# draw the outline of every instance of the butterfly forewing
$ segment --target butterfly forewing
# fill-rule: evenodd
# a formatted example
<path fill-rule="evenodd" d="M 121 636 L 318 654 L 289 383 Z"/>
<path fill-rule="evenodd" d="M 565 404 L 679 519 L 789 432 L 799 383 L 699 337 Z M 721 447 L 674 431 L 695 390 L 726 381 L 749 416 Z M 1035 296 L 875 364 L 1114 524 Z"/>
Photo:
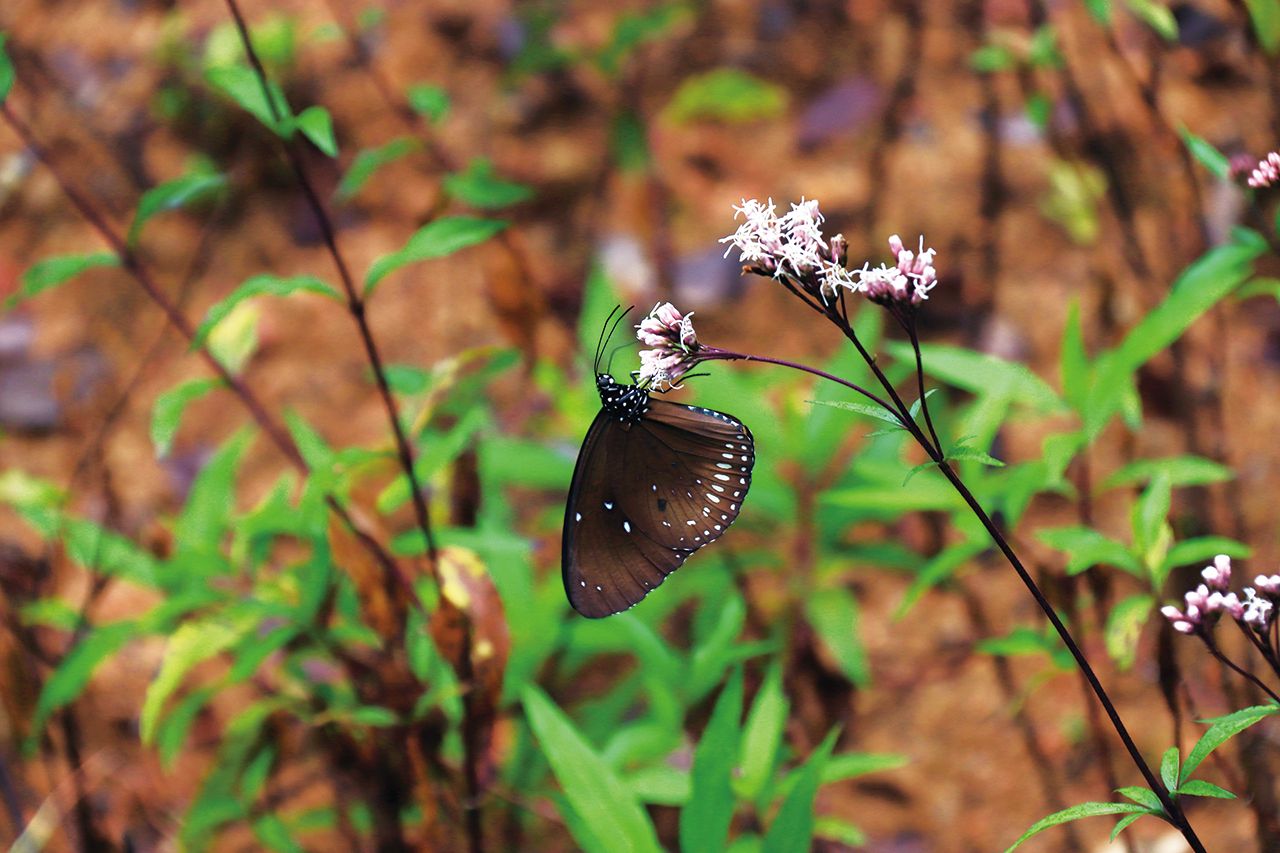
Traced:
<path fill-rule="evenodd" d="M 651 399 L 643 417 L 626 424 L 602 410 L 588 431 L 574 474 L 567 506 L 563 541 L 565 586 L 570 602 L 583 616 L 600 617 L 624 610 L 638 602 L 697 550 L 720 536 L 737 517 L 750 484 L 755 450 L 750 431 L 733 417 L 707 409 Z"/>

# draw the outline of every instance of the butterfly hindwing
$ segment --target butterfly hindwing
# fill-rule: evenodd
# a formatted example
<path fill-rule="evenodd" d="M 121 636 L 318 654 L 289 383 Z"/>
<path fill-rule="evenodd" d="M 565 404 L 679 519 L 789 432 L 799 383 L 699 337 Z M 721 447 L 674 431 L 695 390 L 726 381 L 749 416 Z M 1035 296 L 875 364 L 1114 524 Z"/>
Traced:
<path fill-rule="evenodd" d="M 701 547 L 718 538 L 737 517 L 749 486 L 754 460 L 754 446 L 750 431 L 733 417 L 710 410 L 650 398 L 643 416 L 627 424 L 603 409 L 589 428 L 575 469 L 566 512 L 563 542 L 563 577 L 570 602 L 584 616 L 599 617 L 622 611 L 635 604 Z"/>

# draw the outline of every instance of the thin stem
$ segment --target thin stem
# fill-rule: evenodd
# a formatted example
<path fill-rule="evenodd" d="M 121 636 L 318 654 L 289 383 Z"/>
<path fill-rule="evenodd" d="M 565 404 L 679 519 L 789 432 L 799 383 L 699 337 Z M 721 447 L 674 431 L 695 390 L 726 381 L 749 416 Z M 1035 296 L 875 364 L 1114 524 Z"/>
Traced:
<path fill-rule="evenodd" d="M 861 343 L 851 326 L 833 312 L 822 312 L 836 323 L 857 349 L 896 404 L 900 419 L 935 462 L 940 470 L 968 505 L 1017 574 L 1063 641 L 1107 715 L 1135 765 L 1161 803 L 1168 821 L 1178 829 L 1196 853 L 1207 853 L 1179 806 L 1145 761 L 1088 660 L 1041 590 L 1019 559 L 1004 536 L 957 474 L 909 417 L 909 411 L 870 354 Z M 773 363 L 822 376 L 877 400 L 875 396 L 854 384 L 811 368 L 779 360 L 768 360 Z"/>
<path fill-rule="evenodd" d="M 322 238 L 338 272 L 347 300 L 349 312 L 355 322 L 393 433 L 400 465 L 409 483 L 416 522 L 423 536 L 429 558 L 430 569 L 438 584 L 437 548 L 430 522 L 425 496 L 415 469 L 413 451 L 399 415 L 398 407 L 388 381 L 383 360 L 367 320 L 365 304 L 343 255 L 337 244 L 335 227 L 306 170 L 296 146 L 287 139 L 281 143 L 291 167 L 321 230 Z M 258 81 L 273 118 L 277 124 L 284 118 L 270 88 L 265 69 L 252 43 L 249 32 L 236 0 L 226 0 L 248 59 Z"/>
<path fill-rule="evenodd" d="M 935 447 L 941 450 L 943 446 L 939 439 L 931 418 L 927 398 L 921 352 L 916 329 L 914 316 L 903 325 L 908 333 L 914 354 L 920 405 L 926 424 Z"/>
<path fill-rule="evenodd" d="M 1223 664 L 1247 680 L 1273 700 L 1280 704 L 1280 697 L 1252 673 L 1239 666 L 1222 653 L 1211 637 L 1206 634 L 1200 634 L 1202 640 L 1212 655 Z"/>
<path fill-rule="evenodd" d="M 864 396 L 901 421 L 901 417 L 888 402 L 862 387 L 820 369 L 783 359 L 739 353 L 714 347 L 705 346 L 699 351 L 698 361 L 723 360 L 739 360 L 773 364 L 812 374 L 848 388 Z"/>
<path fill-rule="evenodd" d="M 1259 652 L 1277 676 L 1280 676 L 1280 663 L 1271 647 L 1249 627 L 1236 620 L 1236 625 L 1240 629 Z"/>

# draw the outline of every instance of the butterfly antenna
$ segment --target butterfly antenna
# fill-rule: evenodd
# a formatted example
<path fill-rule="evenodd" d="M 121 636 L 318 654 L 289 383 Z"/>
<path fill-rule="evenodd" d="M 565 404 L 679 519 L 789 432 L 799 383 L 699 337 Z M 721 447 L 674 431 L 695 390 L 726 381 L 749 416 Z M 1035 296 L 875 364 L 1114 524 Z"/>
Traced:
<path fill-rule="evenodd" d="M 621 308 L 621 306 L 615 305 L 602 326 L 595 353 L 593 364 L 593 372 L 599 375 L 599 369 L 606 337 L 606 332 L 609 328 L 610 322 Z M 613 334 L 610 330 L 609 335 Z"/>

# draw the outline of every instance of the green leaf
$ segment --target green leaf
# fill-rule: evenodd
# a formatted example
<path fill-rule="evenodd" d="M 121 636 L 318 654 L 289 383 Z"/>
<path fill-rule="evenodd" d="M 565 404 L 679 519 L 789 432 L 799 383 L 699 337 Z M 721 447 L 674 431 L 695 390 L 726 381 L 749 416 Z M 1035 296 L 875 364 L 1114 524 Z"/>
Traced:
<path fill-rule="evenodd" d="M 21 289 L 6 300 L 5 309 L 10 308 L 22 300 L 28 299 L 65 282 L 85 271 L 96 267 L 119 266 L 119 257 L 113 253 L 101 252 L 99 253 L 73 254 L 52 257 L 36 262 L 21 275 Z"/>
<path fill-rule="evenodd" d="M 293 130 L 292 112 L 283 93 L 275 83 L 268 81 L 267 87 L 275 107 L 274 113 L 261 83 L 252 69 L 240 64 L 206 69 L 205 75 L 206 81 L 254 116 L 264 125 L 278 135 L 286 139 L 292 136 Z M 275 116 L 277 112 L 280 117 L 278 121 Z"/>
<path fill-rule="evenodd" d="M 789 704 L 783 692 L 781 666 L 775 662 L 769 669 L 751 707 L 744 728 L 739 761 L 740 773 L 735 780 L 735 790 L 746 799 L 755 800 L 763 791 L 776 763 L 788 714 Z"/>
<path fill-rule="evenodd" d="M 616 113 L 612 122 L 610 138 L 610 149 L 620 172 L 633 174 L 646 172 L 652 160 L 647 131 L 641 118 L 632 110 L 624 109 Z"/>
<path fill-rule="evenodd" d="M 1151 480 L 1147 487 L 1134 505 L 1132 511 L 1132 524 L 1135 549 L 1144 554 L 1160 540 L 1161 529 L 1167 522 L 1171 506 L 1171 486 L 1168 476 L 1159 471 Z"/>
<path fill-rule="evenodd" d="M 1230 164 L 1229 159 L 1212 145 L 1202 138 L 1192 133 L 1184 126 L 1180 126 L 1179 133 L 1192 156 L 1214 176 L 1220 180 L 1228 180 L 1230 176 Z M 1267 0 L 1275 5 L 1275 0 Z"/>
<path fill-rule="evenodd" d="M 866 834 L 858 827 L 840 818 L 829 816 L 818 816 L 815 822 L 814 833 L 817 837 L 835 842 L 840 846 L 836 849 L 851 848 L 858 848 L 866 846 L 868 842 Z"/>
<path fill-rule="evenodd" d="M 197 329 L 191 345 L 192 349 L 200 348 L 216 326 L 244 301 L 260 296 L 286 296 L 298 293 L 316 293 L 341 302 L 341 297 L 327 284 L 314 276 L 304 275 L 285 278 L 270 274 L 260 274 L 246 280 L 229 295 L 211 307 Z"/>
<path fill-rule="evenodd" d="M 819 405 L 864 414 L 893 425 L 899 429 L 903 428 L 901 421 L 895 414 L 881 406 L 854 401 L 826 400 L 805 400 L 808 404 Z"/>
<path fill-rule="evenodd" d="M 859 618 L 856 601 L 850 591 L 841 587 L 820 590 L 806 598 L 805 607 L 808 620 L 823 646 L 832 657 L 843 674 L 855 685 L 864 688 L 869 687 L 870 673 L 866 653 L 858 635 Z"/>
<path fill-rule="evenodd" d="M 1111 610 L 1108 616 L 1104 637 L 1107 651 L 1121 671 L 1128 670 L 1133 664 L 1136 658 L 1138 642 L 1143 628 L 1155 604 L 1154 596 L 1145 594 L 1137 594 L 1119 601 Z"/>
<path fill-rule="evenodd" d="M 938 464 L 932 460 L 928 460 L 914 466 L 908 470 L 902 482 L 901 486 L 906 487 L 916 474 L 933 467 Z"/>
<path fill-rule="evenodd" d="M 1160 772 L 1162 781 L 1168 791 L 1174 791 L 1178 787 L 1180 778 L 1179 769 L 1179 763 L 1180 757 L 1178 748 L 1174 746 L 1169 748 L 1162 757 Z"/>
<path fill-rule="evenodd" d="M 15 74 L 13 66 L 5 46 L 8 38 L 7 33 L 0 33 L 0 105 L 4 102 L 11 91 L 15 80 Z"/>
<path fill-rule="evenodd" d="M 1006 463 L 981 450 L 965 447 L 956 447 L 948 451 L 946 458 L 950 460 L 966 460 L 975 461 L 990 467 L 1005 467 Z"/>
<path fill-rule="evenodd" d="M 1250 239 L 1218 247 L 1207 252 L 1180 274 L 1171 287 L 1169 295 L 1131 330 L 1117 349 L 1103 354 L 1096 368 L 1084 417 L 1086 434 L 1092 440 L 1122 406 L 1125 396 L 1133 385 L 1133 376 L 1140 367 L 1182 335 L 1191 324 L 1250 277 L 1253 261 L 1266 249 Z"/>
<path fill-rule="evenodd" d="M 202 378 L 188 381 L 180 384 L 158 396 L 153 407 L 150 435 L 158 459 L 167 456 L 179 428 L 184 411 L 189 404 L 220 385 L 220 380 L 213 378 Z"/>
<path fill-rule="evenodd" d="M 1280 713 L 1280 705 L 1269 704 L 1258 706 L 1252 706 L 1221 717 L 1203 721 L 1211 724 L 1209 729 L 1204 733 L 1189 753 L 1181 769 L 1181 778 L 1184 783 L 1204 759 L 1222 744 L 1235 735 L 1265 718 Z"/>
<path fill-rule="evenodd" d="M 1274 57 L 1280 50 L 1280 2 L 1276 0 L 1245 0 L 1245 5 L 1248 10 L 1253 28 L 1260 44 L 1267 54 Z"/>
<path fill-rule="evenodd" d="M 1106 28 L 1110 28 L 1112 21 L 1112 4 L 1111 0 L 1085 0 L 1085 5 L 1089 12 L 1100 25 Z"/>
<path fill-rule="evenodd" d="M 1069 807 L 1039 820 L 1004 852 L 1009 853 L 1033 836 L 1046 829 L 1085 817 L 1120 814 L 1146 814 L 1151 812 L 1141 806 L 1128 803 L 1088 802 Z"/>
<path fill-rule="evenodd" d="M 1146 811 L 1127 815 L 1119 820 L 1114 827 L 1110 835 L 1110 841 L 1114 842 L 1122 831 L 1147 814 Z"/>
<path fill-rule="evenodd" d="M 661 851 L 652 823 L 629 790 L 562 712 L 536 686 L 528 685 L 522 693 L 522 703 L 531 728 L 569 803 L 590 833 L 591 839 L 576 839 L 587 847 L 587 842 L 606 843 L 610 851 Z"/>
<path fill-rule="evenodd" d="M 278 853 L 305 853 L 305 848 L 294 839 L 291 832 L 285 823 L 279 816 L 272 814 L 267 814 L 253 821 L 252 827 L 255 837 L 262 843 L 264 847 Z"/>
<path fill-rule="evenodd" d="M 136 245 L 145 224 L 158 214 L 196 204 L 216 196 L 228 184 L 225 175 L 203 171 L 197 171 L 157 185 L 143 194 L 128 233 L 127 242 L 131 247 Z"/>
<path fill-rule="evenodd" d="M 318 105 L 313 105 L 302 111 L 296 118 L 296 126 L 320 151 L 332 158 L 338 156 L 338 149 L 331 116 L 327 109 Z"/>
<path fill-rule="evenodd" d="M 450 108 L 450 100 L 448 94 L 443 88 L 428 84 L 415 84 L 407 90 L 406 95 L 408 102 L 413 110 L 432 124 L 437 124 L 447 116 Z"/>
<path fill-rule="evenodd" d="M 251 622 L 235 626 L 223 622 L 207 620 L 182 624 L 169 638 L 159 671 L 147 689 L 139 716 L 139 733 L 143 744 L 152 745 L 161 713 L 167 700 L 181 685 L 183 679 L 196 665 L 225 651 L 253 627 Z"/>
<path fill-rule="evenodd" d="M 397 725 L 400 721 L 399 716 L 390 709 L 378 706 L 359 706 L 342 715 L 356 724 L 371 727 L 383 727 Z"/>
<path fill-rule="evenodd" d="M 1169 550 L 1159 568 L 1156 580 L 1163 581 L 1172 569 L 1178 566 L 1207 562 L 1222 553 L 1233 558 L 1243 559 L 1252 555 L 1252 549 L 1242 543 L 1225 537 L 1205 536 L 1185 540 L 1174 544 Z"/>
<path fill-rule="evenodd" d="M 122 648 L 137 632 L 134 621 L 128 620 L 94 627 L 83 636 L 60 662 L 43 686 L 33 714 L 30 729 L 32 739 L 41 737 L 45 724 L 52 713 L 79 698 L 98 666 Z"/>
<path fill-rule="evenodd" d="M 1099 491 L 1145 483 L 1162 473 L 1168 480 L 1171 487 L 1197 486 L 1230 480 L 1235 476 L 1231 468 L 1206 458 L 1193 455 L 1139 460 L 1121 467 L 1106 478 Z"/>
<path fill-rule="evenodd" d="M 921 347 L 923 363 L 928 374 L 954 387 L 981 396 L 1004 397 L 1040 413 L 1050 413 L 1064 410 L 1064 403 L 1047 383 L 1024 365 L 965 348 L 945 345 L 926 345 Z M 895 359 L 910 363 L 914 361 L 914 353 L 909 343 L 898 341 L 889 343 L 886 347 Z"/>
<path fill-rule="evenodd" d="M 470 411 L 445 433 L 431 433 L 424 450 L 418 456 L 414 464 L 414 472 L 420 484 L 425 483 L 464 452 L 473 442 L 477 433 L 488 423 L 489 415 L 485 409 L 479 408 Z M 388 514 L 410 500 L 412 496 L 409 479 L 401 473 L 376 497 L 376 505 L 380 513 Z"/>
<path fill-rule="evenodd" d="M 260 307 L 251 301 L 244 301 L 237 305 L 208 332 L 204 345 L 211 357 L 229 373 L 235 375 L 240 374 L 259 347 L 258 324 L 261 317 Z"/>
<path fill-rule="evenodd" d="M 379 147 L 358 151 L 351 165 L 341 179 L 335 192 L 335 198 L 340 201 L 347 201 L 356 195 L 379 169 L 420 149 L 422 144 L 410 137 L 399 137 Z"/>
<path fill-rule="evenodd" d="M 439 218 L 418 230 L 400 250 L 376 260 L 367 273 L 365 283 L 365 297 L 369 297 L 378 283 L 387 275 L 409 264 L 425 260 L 443 257 L 468 247 L 484 242 L 505 228 L 508 223 L 501 220 L 491 220 L 460 216 Z"/>
<path fill-rule="evenodd" d="M 228 529 L 235 504 L 234 483 L 239 464 L 252 436 L 251 432 L 245 428 L 223 444 L 214 454 L 195 478 L 184 507 L 174 524 L 173 532 L 178 555 L 190 552 L 200 553 L 218 552 L 220 540 Z"/>
<path fill-rule="evenodd" d="M 1156 0 L 1125 0 L 1128 10 L 1168 42 L 1174 45 L 1178 40 L 1178 27 L 1177 22 L 1169 8 Z"/>
<path fill-rule="evenodd" d="M 1064 399 L 1078 412 L 1083 409 L 1088 390 L 1091 365 L 1085 347 L 1081 323 L 1079 302 L 1073 300 L 1069 308 L 1067 320 L 1064 329 L 1060 361 Z"/>
<path fill-rule="evenodd" d="M 1055 549 L 1069 554 L 1066 571 L 1069 576 L 1079 574 L 1097 565 L 1110 565 L 1121 569 L 1141 579 L 1146 580 L 1146 574 L 1141 563 L 1126 545 L 1091 528 L 1076 526 L 1042 529 L 1035 534 L 1037 539 Z"/>
<path fill-rule="evenodd" d="M 168 770 L 172 770 L 174 762 L 179 754 L 186 739 L 200 712 L 217 693 L 217 687 L 210 686 L 196 689 L 182 698 L 158 726 L 154 735 L 154 744 L 163 766 Z"/>
<path fill-rule="evenodd" d="M 786 89 L 735 68 L 720 68 L 687 78 L 680 84 L 663 113 L 668 119 L 677 123 L 687 123 L 706 120 L 735 124 L 776 118 L 782 115 L 787 105 Z"/>
<path fill-rule="evenodd" d="M 1120 787 L 1116 792 L 1140 805 L 1149 813 L 1158 813 L 1163 811 L 1163 807 L 1157 795 L 1151 790 L 1145 787 L 1137 786 Z"/>
<path fill-rule="evenodd" d="M 533 191 L 527 186 L 500 178 L 495 172 L 491 161 L 486 158 L 479 157 L 472 160 L 464 171 L 448 175 L 443 180 L 444 189 L 453 197 L 472 207 L 483 209 L 498 209 L 523 202 L 533 197 Z"/>
<path fill-rule="evenodd" d="M 1177 793 L 1181 795 L 1207 797 L 1226 799 L 1237 799 L 1236 795 L 1231 792 L 1212 783 L 1201 780 L 1190 780 L 1177 789 Z"/>
<path fill-rule="evenodd" d="M 1012 53 L 1006 46 L 997 44 L 988 44 L 978 48 L 970 54 L 969 64 L 972 69 L 980 73 L 991 73 L 1010 70 L 1016 67 L 1016 59 Z"/>
<path fill-rule="evenodd" d="M 743 704 L 743 676 L 741 667 L 736 667 L 717 700 L 710 719 L 694 751 L 690 777 L 690 794 L 687 804 L 681 812 L 679 826 L 680 848 L 684 850 L 722 850 L 726 845 L 735 805 L 731 779 L 740 748 L 740 720 Z"/>
<path fill-rule="evenodd" d="M 764 838 L 763 853 L 805 853 L 811 849 L 814 826 L 814 802 L 824 769 L 834 747 L 839 731 L 834 728 L 798 771 L 798 780 L 780 807 Z"/>

